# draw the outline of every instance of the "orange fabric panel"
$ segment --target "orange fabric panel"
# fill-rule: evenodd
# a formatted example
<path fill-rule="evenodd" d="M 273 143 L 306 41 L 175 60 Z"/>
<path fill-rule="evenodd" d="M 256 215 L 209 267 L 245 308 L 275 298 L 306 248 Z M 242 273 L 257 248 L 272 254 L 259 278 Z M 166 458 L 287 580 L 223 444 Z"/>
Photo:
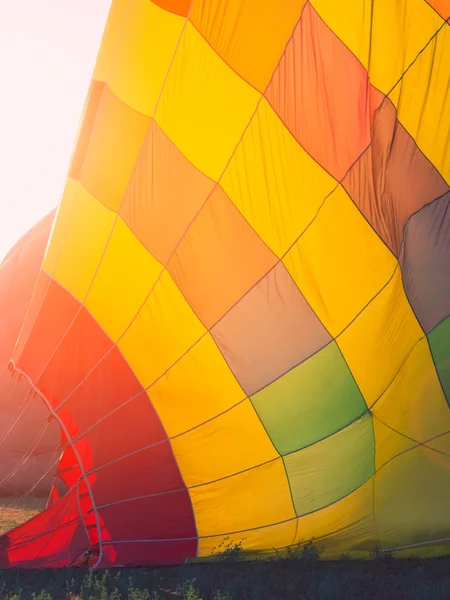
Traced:
<path fill-rule="evenodd" d="M 265 94 L 270 103 L 291 132 L 307 152 L 323 167 L 339 181 L 369 143 L 374 112 L 382 101 L 383 95 L 369 84 L 367 72 L 357 59 L 322 20 L 311 6 L 307 4 L 293 36 Z"/>
<path fill-rule="evenodd" d="M 446 20 L 450 19 L 450 4 L 449 0 L 426 0 L 430 6 L 431 6 Z"/>
<path fill-rule="evenodd" d="M 168 265 L 169 272 L 196 314 L 206 327 L 210 327 L 247 291 L 265 275 L 278 259 L 254 232 L 220 187 L 217 187 L 205 207 L 190 228 Z"/>
<path fill-rule="evenodd" d="M 190 16 L 190 20 L 224 61 L 245 80 L 261 92 L 265 89 L 301 14 L 306 0 L 285 0 L 278 2 L 270 0 L 206 0 L 194 0 Z"/>
<path fill-rule="evenodd" d="M 79 131 L 74 153 L 72 158 L 72 162 L 69 171 L 69 176 L 75 179 L 79 179 L 81 170 L 88 146 L 90 138 L 105 85 L 104 82 L 100 82 L 92 80 L 89 90 L 86 102 L 81 126 Z"/>
<path fill-rule="evenodd" d="M 168 11 L 181 16 L 187 16 L 190 6 L 195 0 L 152 0 L 154 4 L 155 4 Z"/>
<path fill-rule="evenodd" d="M 152 121 L 136 166 L 122 204 L 120 214 L 129 227 L 140 241 L 162 264 L 166 264 L 179 241 L 214 187 L 214 182 L 201 173 L 177 148 L 155 121 Z"/>
<path fill-rule="evenodd" d="M 95 198 L 114 211 L 119 207 L 140 151 L 146 133 L 150 118 L 137 112 L 124 103 L 106 86 L 101 98 L 88 143 L 82 168 L 80 174 L 80 180 L 84 186 Z"/>

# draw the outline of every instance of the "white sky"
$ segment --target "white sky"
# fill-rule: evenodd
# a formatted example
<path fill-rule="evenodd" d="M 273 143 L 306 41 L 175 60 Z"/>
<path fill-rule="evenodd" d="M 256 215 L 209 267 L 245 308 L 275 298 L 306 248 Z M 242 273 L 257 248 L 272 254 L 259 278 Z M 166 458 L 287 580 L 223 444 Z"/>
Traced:
<path fill-rule="evenodd" d="M 31 227 L 58 203 L 64 184 L 79 122 L 111 0 L 0 0 L 0 261 L 14 243 Z"/>

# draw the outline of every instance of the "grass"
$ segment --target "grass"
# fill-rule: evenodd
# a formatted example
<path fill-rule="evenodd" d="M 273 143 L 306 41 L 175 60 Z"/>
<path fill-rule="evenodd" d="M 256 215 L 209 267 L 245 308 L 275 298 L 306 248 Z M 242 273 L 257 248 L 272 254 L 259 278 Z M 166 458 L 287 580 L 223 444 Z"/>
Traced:
<path fill-rule="evenodd" d="M 88 571 L 79 569 L 30 571 L 10 570 L 0 572 L 0 600 L 332 600 L 336 599 L 357 600 L 450 600 L 450 558 L 419 560 L 396 559 L 394 554 L 374 549 L 372 562 L 355 560 L 348 554 L 343 554 L 340 561 L 321 561 L 322 547 L 310 541 L 274 555 L 270 559 L 247 561 L 241 546 L 225 543 L 216 549 L 219 561 L 202 564 L 187 564 L 177 567 L 155 569 L 143 568 Z M 0 510 L 2 527 L 23 522 L 42 508 L 42 501 L 28 502 L 27 509 L 16 506 Z M 9 507 L 12 499 L 3 499 L 0 506 Z"/>
<path fill-rule="evenodd" d="M 46 499 L 34 497 L 21 501 L 11 497 L 0 497 L 0 535 L 12 529 L 25 522 L 43 510 L 46 504 Z"/>

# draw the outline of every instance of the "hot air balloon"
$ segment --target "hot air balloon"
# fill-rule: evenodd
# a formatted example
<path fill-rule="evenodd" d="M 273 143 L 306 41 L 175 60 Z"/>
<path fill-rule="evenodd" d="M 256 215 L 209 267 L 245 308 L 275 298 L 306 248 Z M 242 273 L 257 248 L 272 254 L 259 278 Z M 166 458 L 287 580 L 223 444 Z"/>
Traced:
<path fill-rule="evenodd" d="M 57 457 L 55 452 L 59 442 L 60 433 L 56 423 L 46 426 L 48 412 L 43 402 L 33 402 L 29 392 L 30 387 L 25 379 L 12 378 L 6 368 L 10 359 L 31 299 L 48 240 L 55 213 L 53 210 L 21 238 L 5 257 L 0 266 L 0 363 L 1 367 L 0 392 L 0 496 L 17 498 L 31 490 L 35 496 L 45 496 L 49 492 L 51 485 L 51 467 Z"/>
<path fill-rule="evenodd" d="M 1 538 L 0 565 L 28 567 L 158 565 L 209 559 L 223 542 L 240 545 L 249 555 L 269 553 L 314 538 L 324 545 L 327 559 L 345 552 L 367 558 L 376 546 L 430 557 L 449 552 L 450 448 L 450 135 L 450 10 L 443 0 L 360 1 L 302 0 L 113 0 L 65 188 L 31 302 L 10 363 L 14 377 L 24 376 L 62 433 L 61 457 L 47 510 Z"/>

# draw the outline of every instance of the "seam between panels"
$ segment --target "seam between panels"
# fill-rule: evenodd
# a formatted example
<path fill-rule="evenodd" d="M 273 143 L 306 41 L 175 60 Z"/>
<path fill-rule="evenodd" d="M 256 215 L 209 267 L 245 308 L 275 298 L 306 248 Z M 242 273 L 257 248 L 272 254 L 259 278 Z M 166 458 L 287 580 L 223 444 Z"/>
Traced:
<path fill-rule="evenodd" d="M 419 444 L 403 451 L 392 457 L 377 469 L 374 474 L 367 479 L 353 490 L 340 498 L 324 506 L 301 515 L 298 519 L 317 513 L 347 498 L 371 479 L 387 465 L 399 457 L 411 451 L 416 449 L 425 444 L 444 436 L 450 434 L 450 430 L 426 440 L 423 444 Z M 266 524 L 256 527 L 247 529 L 204 536 L 199 536 L 199 539 L 206 539 L 255 531 L 279 525 L 293 521 L 296 517 L 280 521 Z M 105 541 L 105 545 L 109 545 L 117 543 L 140 543 L 163 542 L 168 542 L 188 540 L 192 540 L 195 538 L 189 537 L 184 538 L 168 539 L 136 540 Z M 341 529 L 344 529 L 352 525 L 351 524 Z M 339 530 L 328 535 L 340 532 Z"/>
<path fill-rule="evenodd" d="M 93 493 L 83 463 L 76 447 L 65 425 L 53 408 L 48 400 L 40 391 L 31 380 L 27 374 L 14 365 L 14 368 L 25 376 L 28 380 L 33 390 L 36 391 L 43 400 L 51 414 L 55 419 L 64 433 L 72 450 L 78 462 L 82 478 L 86 486 L 91 502 L 95 518 L 98 534 L 99 557 L 94 566 L 95 569 L 100 563 L 103 556 L 103 549 L 102 536 L 100 522 L 98 513 Z"/>

